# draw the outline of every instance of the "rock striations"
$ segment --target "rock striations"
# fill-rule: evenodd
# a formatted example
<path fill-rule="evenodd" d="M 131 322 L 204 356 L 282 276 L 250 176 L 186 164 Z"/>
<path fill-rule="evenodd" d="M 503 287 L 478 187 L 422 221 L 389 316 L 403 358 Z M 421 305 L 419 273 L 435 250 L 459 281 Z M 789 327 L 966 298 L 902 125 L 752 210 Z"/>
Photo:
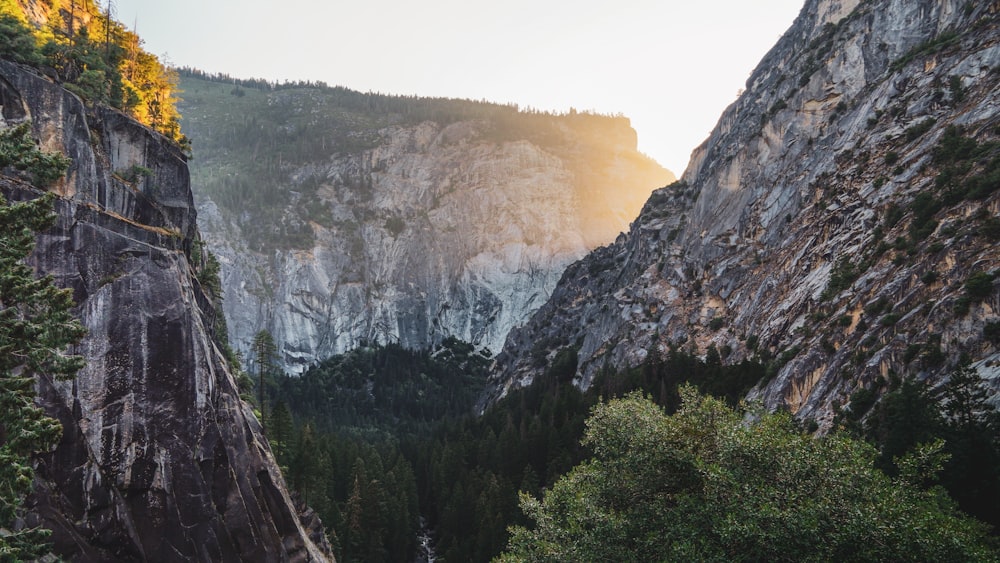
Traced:
<path fill-rule="evenodd" d="M 117 112 L 99 107 L 88 109 L 74 95 L 30 70 L 0 61 L 0 98 L 5 125 L 30 121 L 43 149 L 62 152 L 73 159 L 67 178 L 58 185 L 57 225 L 40 237 L 32 260 L 40 272 L 52 274 L 61 286 L 72 288 L 88 333 L 75 352 L 84 356 L 88 364 L 72 382 L 39 381 L 40 400 L 47 412 L 61 422 L 65 433 L 56 450 L 40 457 L 31 514 L 52 531 L 56 554 L 76 561 L 311 561 L 332 559 L 322 531 L 303 527 L 255 416 L 239 396 L 235 381 L 215 342 L 213 304 L 198 283 L 191 248 L 198 235 L 186 160 L 179 150 L 163 138 Z M 3 176 L 0 186 L 11 201 L 38 197 L 31 185 Z"/>
<path fill-rule="evenodd" d="M 502 115 L 413 118 L 387 111 L 350 110 L 348 124 L 334 119 L 342 109 L 330 88 L 247 89 L 242 97 L 224 96 L 257 115 L 258 127 L 246 135 L 257 138 L 246 151 L 263 150 L 274 129 L 296 133 L 274 148 L 284 159 L 272 180 L 253 177 L 240 186 L 249 195 L 269 188 L 280 192 L 272 206 L 284 210 L 274 221 L 259 221 L 248 200 L 228 205 L 218 175 L 246 176 L 252 163 L 237 165 L 242 153 L 222 150 L 228 130 L 245 125 L 215 109 L 214 84 L 185 77 L 185 129 L 200 152 L 192 166 L 205 240 L 221 264 L 223 285 L 227 290 L 224 306 L 233 345 L 247 356 L 254 333 L 267 328 L 275 338 L 282 367 L 295 374 L 320 359 L 358 347 L 361 342 L 397 342 L 410 348 L 425 348 L 451 335 L 497 353 L 511 327 L 523 324 L 548 297 L 566 266 L 624 231 L 652 190 L 672 181 L 672 174 L 636 151 L 636 136 L 627 119 L 581 114 L 549 116 L 493 106 Z M 300 222 L 308 229 L 306 242 L 280 247 L 256 234 Z M 438 115 L 468 106 L 485 113 L 490 105 L 459 101 L 413 99 L 412 104 L 436 105 Z M 309 146 L 296 154 L 289 145 L 304 138 Z M 394 118 L 392 122 L 363 125 L 374 116 Z M 341 125 L 350 131 L 337 137 Z"/>
<path fill-rule="evenodd" d="M 940 381 L 961 361 L 971 360 L 995 391 L 1000 385 L 997 269 L 1000 265 L 1000 156 L 1000 2 L 941 0 L 808 0 L 798 19 L 750 76 L 744 94 L 726 110 L 707 141 L 695 150 L 682 181 L 653 193 L 628 233 L 569 267 L 547 303 L 524 328 L 513 331 L 497 361 L 494 397 L 534 379 L 562 347 L 578 346 L 577 384 L 586 387 L 604 365 L 617 368 L 639 365 L 651 352 L 664 353 L 671 344 L 704 352 L 713 345 L 729 363 L 754 355 L 769 363 L 769 376 L 749 394 L 772 408 L 785 408 L 828 429 L 835 411 L 859 388 L 876 389 L 893 375 Z"/>

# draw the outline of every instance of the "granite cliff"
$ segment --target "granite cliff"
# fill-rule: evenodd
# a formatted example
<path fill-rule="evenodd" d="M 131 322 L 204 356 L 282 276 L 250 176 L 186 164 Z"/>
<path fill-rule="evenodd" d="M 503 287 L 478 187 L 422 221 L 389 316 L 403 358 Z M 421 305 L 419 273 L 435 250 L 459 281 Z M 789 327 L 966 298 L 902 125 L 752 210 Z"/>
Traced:
<path fill-rule="evenodd" d="M 396 342 L 411 348 L 424 348 L 452 336 L 498 352 L 510 328 L 521 324 L 546 300 L 565 266 L 624 231 L 651 191 L 673 180 L 672 175 L 636 150 L 636 135 L 625 118 L 575 113 L 559 116 L 519 111 L 514 107 L 466 101 L 387 97 L 316 85 L 285 86 L 214 80 L 187 74 L 183 81 L 185 129 L 199 152 L 191 167 L 205 240 L 220 263 L 231 342 L 247 356 L 253 335 L 263 328 L 273 333 L 282 367 L 295 374 L 320 359 L 355 348 L 363 342 Z"/>
<path fill-rule="evenodd" d="M 563 347 L 576 347 L 579 359 L 576 382 L 585 388 L 602 367 L 623 368 L 640 364 L 649 355 L 679 345 L 703 354 L 713 346 L 728 363 L 755 356 L 769 363 L 768 375 L 748 394 L 771 408 L 785 408 L 828 429 L 834 414 L 857 389 L 879 390 L 892 375 L 940 383 L 959 362 L 970 361 L 997 393 L 1000 383 L 997 271 L 1000 216 L 1000 104 L 1000 1 L 969 2 L 950 0 L 808 0 L 796 21 L 750 76 L 744 93 L 723 114 L 709 138 L 694 151 L 682 181 L 653 193 L 628 233 L 569 267 L 546 305 L 523 328 L 513 330 L 497 360 L 492 397 L 534 380 Z"/>
<path fill-rule="evenodd" d="M 214 304 L 197 279 L 203 265 L 191 255 L 199 237 L 185 156 L 173 143 L 113 109 L 85 106 L 76 96 L 27 67 L 0 60 L 0 103 L 5 127 L 28 121 L 43 150 L 62 152 L 73 160 L 66 178 L 55 185 L 57 225 L 40 235 L 31 261 L 40 273 L 52 274 L 59 285 L 72 289 L 87 335 L 74 351 L 86 358 L 87 366 L 70 382 L 39 380 L 39 402 L 63 427 L 63 438 L 55 450 L 38 456 L 36 489 L 29 506 L 33 519 L 54 531 L 54 552 L 75 561 L 239 560 L 248 561 L 315 561 L 332 559 L 321 528 L 314 521 L 303 524 L 252 410 L 240 398 L 234 378 L 216 342 Z M 39 190 L 13 177 L 1 176 L 3 195 L 13 201 L 37 197 Z"/>

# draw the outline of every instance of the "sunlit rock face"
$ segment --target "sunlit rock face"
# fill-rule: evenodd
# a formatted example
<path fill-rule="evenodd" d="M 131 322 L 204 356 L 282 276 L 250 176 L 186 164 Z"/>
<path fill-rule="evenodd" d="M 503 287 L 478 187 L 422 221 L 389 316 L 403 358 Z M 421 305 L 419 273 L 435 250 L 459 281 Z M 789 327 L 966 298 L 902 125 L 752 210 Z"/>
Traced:
<path fill-rule="evenodd" d="M 361 150 L 329 150 L 321 156 L 283 169 L 281 183 L 292 200 L 306 177 L 315 186 L 321 217 L 308 223 L 314 240 L 307 248 L 262 251 L 246 241 L 253 229 L 266 228 L 219 206 L 208 193 L 199 194 L 201 227 L 210 249 L 220 260 L 230 341 L 247 356 L 254 333 L 265 328 L 274 336 L 283 368 L 297 374 L 316 361 L 367 342 L 398 342 L 410 348 L 424 348 L 452 336 L 498 352 L 510 328 L 524 323 L 547 298 L 567 265 L 624 231 L 652 190 L 674 180 L 670 173 L 636 151 L 636 137 L 627 119 L 582 116 L 552 118 L 553 132 L 545 144 L 526 139 L 496 141 L 488 133 L 495 125 L 487 120 L 466 120 L 443 124 L 431 121 L 379 128 L 375 146 Z M 195 146 L 218 125 L 197 117 L 206 111 L 194 93 L 186 110 Z M 211 167 L 226 167 L 224 159 L 211 158 L 196 175 L 209 177 Z M 279 91 L 270 95 L 270 103 L 307 92 Z"/>
<path fill-rule="evenodd" d="M 784 407 L 829 428 L 834 410 L 859 388 L 876 388 L 893 374 L 938 382 L 966 356 L 996 390 L 1000 385 L 1000 351 L 983 329 L 998 320 L 997 283 L 962 307 L 971 275 L 1000 268 L 997 240 L 998 193 L 994 174 L 1000 121 L 999 3 L 935 0 L 809 1 L 794 24 L 750 76 L 744 94 L 726 110 L 709 138 L 694 151 L 682 183 L 654 192 L 628 233 L 569 267 L 552 297 L 524 328 L 513 330 L 498 361 L 493 398 L 540 375 L 560 347 L 579 345 L 578 385 L 587 387 L 601 366 L 638 366 L 653 349 L 662 353 L 672 344 L 703 353 L 712 344 L 732 363 L 756 354 L 771 359 L 771 377 L 749 393 L 771 408 Z M 956 163 L 935 156 L 953 125 L 982 148 L 982 155 Z M 991 187 L 972 194 L 976 176 Z"/>
<path fill-rule="evenodd" d="M 114 110 L 86 107 L 78 98 L 48 80 L 14 64 L 0 61 L 0 94 L 4 126 L 30 121 L 43 149 L 62 152 L 73 160 L 66 179 L 57 184 L 56 226 L 40 235 L 31 261 L 41 274 L 51 274 L 59 285 L 72 289 L 87 335 L 73 351 L 86 359 L 86 366 L 72 381 L 39 380 L 40 405 L 63 425 L 63 436 L 55 451 L 38 456 L 35 495 L 30 499 L 31 521 L 53 530 L 54 553 L 72 561 L 332 561 L 322 529 L 304 529 L 259 425 L 249 406 L 242 402 L 233 377 L 215 342 L 215 309 L 197 281 L 191 250 L 197 236 L 196 215 L 184 156 L 172 143 Z M 38 198 L 39 190 L 10 177 L 0 176 L 0 188 L 9 200 Z M 150 174 L 129 183 L 121 178 L 131 166 L 144 166 Z"/>

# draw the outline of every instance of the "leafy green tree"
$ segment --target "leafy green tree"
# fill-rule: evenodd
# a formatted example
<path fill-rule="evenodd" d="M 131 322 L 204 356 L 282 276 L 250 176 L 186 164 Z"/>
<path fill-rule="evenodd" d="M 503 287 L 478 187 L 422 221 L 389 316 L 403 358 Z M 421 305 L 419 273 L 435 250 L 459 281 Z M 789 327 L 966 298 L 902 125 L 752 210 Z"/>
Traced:
<path fill-rule="evenodd" d="M 682 406 L 672 417 L 637 393 L 594 408 L 584 440 L 595 455 L 562 477 L 540 501 L 523 494 L 521 507 L 534 523 L 534 528 L 514 527 L 508 549 L 499 561 L 821 561 L 854 560 L 934 561 L 943 560 L 988 561 L 998 557 L 989 547 L 984 525 L 958 514 L 945 496 L 937 491 L 922 491 L 902 479 L 892 480 L 873 467 L 875 449 L 841 434 L 815 439 L 799 431 L 789 413 L 755 413 L 757 423 L 744 424 L 744 414 L 687 386 L 681 388 Z"/>
<path fill-rule="evenodd" d="M 73 303 L 70 291 L 56 288 L 50 275 L 37 279 L 32 269 L 24 263 L 34 247 L 35 233 L 51 226 L 55 217 L 51 212 L 54 196 L 47 195 L 28 202 L 10 204 L 0 195 L 0 530 L 0 559 L 6 561 L 38 557 L 45 549 L 44 541 L 50 532 L 39 528 L 16 529 L 14 522 L 20 515 L 22 502 L 31 489 L 34 474 L 31 462 L 32 454 L 49 450 L 59 441 L 62 426 L 35 404 L 35 388 L 37 379 L 64 378 L 74 375 L 84 364 L 81 357 L 64 354 L 65 347 L 82 339 L 84 329 L 72 314 Z"/>

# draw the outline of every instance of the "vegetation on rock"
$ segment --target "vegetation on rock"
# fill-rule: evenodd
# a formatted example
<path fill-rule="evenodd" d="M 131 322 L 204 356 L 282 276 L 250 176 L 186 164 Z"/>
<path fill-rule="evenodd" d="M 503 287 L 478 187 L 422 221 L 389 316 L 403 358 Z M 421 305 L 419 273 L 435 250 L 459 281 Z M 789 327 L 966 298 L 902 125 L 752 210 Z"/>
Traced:
<path fill-rule="evenodd" d="M 31 137 L 31 125 L 28 121 L 19 125 L 0 131 L 0 169 L 11 168 L 37 186 L 47 187 L 64 175 L 70 163 L 69 159 L 60 153 L 56 152 L 45 152 L 38 149 L 37 142 Z"/>
<path fill-rule="evenodd" d="M 119 109 L 190 150 L 189 140 L 180 133 L 179 114 L 176 108 L 178 90 L 176 73 L 167 67 L 156 57 L 141 48 L 142 41 L 136 33 L 127 29 L 92 0 L 76 0 L 66 5 L 59 3 L 44 5 L 42 10 L 31 10 L 33 14 L 45 14 L 45 21 L 29 21 L 23 1 L 5 0 L 0 6 L 0 57 L 32 66 L 56 77 L 68 89 L 91 103 L 107 105 Z"/>
<path fill-rule="evenodd" d="M 28 527 L 16 522 L 23 516 L 22 503 L 31 489 L 34 476 L 31 457 L 35 454 L 49 450 L 57 444 L 62 434 L 62 428 L 58 421 L 49 417 L 35 404 L 36 388 L 39 378 L 48 381 L 70 377 L 82 367 L 83 358 L 63 353 L 67 346 L 77 342 L 84 334 L 83 328 L 72 313 L 73 304 L 71 291 L 56 289 L 51 276 L 37 278 L 32 268 L 25 263 L 34 246 L 36 233 L 52 226 L 55 217 L 52 211 L 54 197 L 47 194 L 34 200 L 10 204 L 0 195 L 0 531 L 0 559 L 7 561 L 33 558 L 45 553 L 48 530 Z"/>

